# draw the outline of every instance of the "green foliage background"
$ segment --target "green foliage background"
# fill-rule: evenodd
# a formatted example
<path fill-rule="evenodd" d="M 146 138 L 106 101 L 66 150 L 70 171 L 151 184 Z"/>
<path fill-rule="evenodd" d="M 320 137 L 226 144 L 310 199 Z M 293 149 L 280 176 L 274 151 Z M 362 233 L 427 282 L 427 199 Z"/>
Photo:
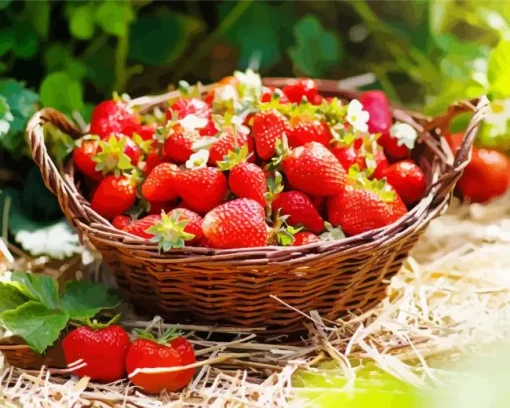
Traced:
<path fill-rule="evenodd" d="M 59 1 L 26 1 L 0 0 L 0 154 L 0 183 L 15 189 L 16 200 L 29 219 L 43 222 L 61 217 L 56 201 L 41 185 L 41 181 L 29 157 L 23 132 L 28 119 L 40 106 L 52 106 L 70 115 L 77 112 L 87 121 L 95 103 L 110 97 L 113 91 L 126 92 L 133 96 L 161 92 L 180 79 L 210 83 L 239 68 L 258 67 L 263 76 L 307 76 L 340 79 L 368 72 L 376 73 L 378 81 L 371 86 L 383 89 L 393 101 L 407 107 L 433 114 L 441 112 L 452 102 L 486 93 L 499 98 L 510 96 L 510 2 L 498 0 L 318 1 L 171 1 L 131 0 Z M 60 159 L 68 151 L 60 146 L 60 151 L 53 151 Z"/>

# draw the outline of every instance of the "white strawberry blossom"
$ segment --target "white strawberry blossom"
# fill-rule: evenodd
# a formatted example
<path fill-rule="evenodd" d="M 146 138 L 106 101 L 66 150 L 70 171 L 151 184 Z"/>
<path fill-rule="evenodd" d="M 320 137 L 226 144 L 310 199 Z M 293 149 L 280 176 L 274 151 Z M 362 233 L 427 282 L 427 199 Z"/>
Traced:
<path fill-rule="evenodd" d="M 215 89 L 215 93 L 214 102 L 216 103 L 220 103 L 232 101 L 237 99 L 238 96 L 235 87 L 231 85 L 224 85 Z"/>
<path fill-rule="evenodd" d="M 367 123 L 369 119 L 369 113 L 363 110 L 362 104 L 358 100 L 354 99 L 348 104 L 347 110 L 347 121 L 352 125 L 354 129 L 363 133 L 368 131 L 368 127 Z"/>
<path fill-rule="evenodd" d="M 485 119 L 486 123 L 491 124 L 491 133 L 495 136 L 507 133 L 508 120 L 510 119 L 510 99 L 506 99 L 504 100 L 496 100 L 492 102 L 487 110 Z"/>
<path fill-rule="evenodd" d="M 390 136 L 397 139 L 397 145 L 401 146 L 405 145 L 408 149 L 413 149 L 418 136 L 417 131 L 411 126 L 409 124 L 396 122 L 390 129 Z"/>
<path fill-rule="evenodd" d="M 251 69 L 247 69 L 246 72 L 235 71 L 234 76 L 239 82 L 240 88 L 242 92 L 243 96 L 260 96 L 262 89 L 262 83 L 260 75 L 256 73 Z"/>
<path fill-rule="evenodd" d="M 202 149 L 197 152 L 192 154 L 188 160 L 186 161 L 185 166 L 188 169 L 207 167 L 206 166 L 209 159 L 209 151 L 204 149 Z"/>
<path fill-rule="evenodd" d="M 191 114 L 192 115 L 188 115 L 183 119 L 179 121 L 180 125 L 184 128 L 189 130 L 193 130 L 202 128 L 206 126 L 208 122 L 208 120 L 204 118 L 200 118 L 195 115 Z"/>

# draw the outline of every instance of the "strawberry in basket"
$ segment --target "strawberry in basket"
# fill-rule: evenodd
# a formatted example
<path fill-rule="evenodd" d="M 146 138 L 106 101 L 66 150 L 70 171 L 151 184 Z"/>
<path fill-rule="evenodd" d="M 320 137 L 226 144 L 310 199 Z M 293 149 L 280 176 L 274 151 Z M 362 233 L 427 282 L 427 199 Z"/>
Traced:
<path fill-rule="evenodd" d="M 137 114 L 123 101 L 105 101 L 96 108 L 90 135 L 77 144 L 73 154 L 76 166 L 94 186 L 91 207 L 127 233 L 157 243 L 161 250 L 197 245 L 215 248 L 236 248 L 272 245 L 305 245 L 346 235 L 352 236 L 389 225 L 405 215 L 408 206 L 415 205 L 426 193 L 426 181 L 423 172 L 409 157 L 418 135 L 411 126 L 394 121 L 387 98 L 382 91 L 367 91 L 357 100 L 347 102 L 334 98 L 323 98 L 314 80 L 305 78 L 293 80 L 281 89 L 263 86 L 259 76 L 250 70 L 223 79 L 203 96 L 198 88 L 180 83 L 180 94 L 168 102 L 166 110 L 148 119 Z M 152 134 L 141 124 L 152 123 Z"/>

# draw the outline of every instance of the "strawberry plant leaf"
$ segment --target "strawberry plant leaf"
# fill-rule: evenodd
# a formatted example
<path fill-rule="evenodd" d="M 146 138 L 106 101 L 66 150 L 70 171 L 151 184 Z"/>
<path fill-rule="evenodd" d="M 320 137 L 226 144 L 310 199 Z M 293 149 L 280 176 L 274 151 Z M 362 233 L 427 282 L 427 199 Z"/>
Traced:
<path fill-rule="evenodd" d="M 39 36 L 46 38 L 48 34 L 49 29 L 50 15 L 50 4 L 48 0 L 40 0 L 30 4 L 30 7 L 25 7 L 25 12 L 28 13 L 28 17 L 31 24 Z"/>
<path fill-rule="evenodd" d="M 90 281 L 83 280 L 79 281 L 71 281 L 67 283 L 61 297 L 60 309 L 69 313 L 71 319 L 84 320 L 94 317 L 100 310 L 107 309 L 111 309 L 117 306 L 121 303 L 121 299 L 119 295 L 103 285 L 93 283 Z"/>
<path fill-rule="evenodd" d="M 57 340 L 61 332 L 66 326 L 70 315 L 64 311 L 58 311 L 52 310 L 40 303 L 34 301 L 30 301 L 15 309 L 4 311 L 0 316 L 3 326 L 14 334 L 23 338 L 30 347 L 38 353 L 42 353 Z"/>
<path fill-rule="evenodd" d="M 75 7 L 69 7 L 69 29 L 72 35 L 78 39 L 85 40 L 91 39 L 94 35 L 95 25 L 94 19 L 95 5 L 91 2 Z"/>
<path fill-rule="evenodd" d="M 507 69 L 510 64 L 510 40 L 501 40 L 495 48 L 491 51 L 488 64 L 488 78 L 490 85 L 490 91 L 493 96 L 499 98 L 504 98 L 510 96 L 510 90 L 508 86 L 510 82 L 510 70 Z"/>
<path fill-rule="evenodd" d="M 21 293 L 16 287 L 11 284 L 3 282 L 0 282 L 0 314 L 6 310 L 15 309 L 21 305 L 27 302 L 28 298 Z"/>
<path fill-rule="evenodd" d="M 194 18 L 171 12 L 166 9 L 159 9 L 156 15 L 148 16 L 142 16 L 133 23 L 130 29 L 130 57 L 149 65 L 158 65 L 176 61 L 185 51 L 190 40 L 195 36 L 203 31 L 205 27 L 202 22 Z"/>
<path fill-rule="evenodd" d="M 310 15 L 305 17 L 297 23 L 294 29 L 294 33 L 296 44 L 289 49 L 289 55 L 296 69 L 304 74 L 316 77 L 320 77 L 336 66 L 341 61 L 343 52 L 342 45 L 334 33 L 326 30 L 322 26 L 320 20 L 315 16 Z"/>
<path fill-rule="evenodd" d="M 99 6 L 95 12 L 95 20 L 105 33 L 119 37 L 126 37 L 128 25 L 133 21 L 134 17 L 132 9 L 129 2 L 125 2 L 105 1 Z"/>
<path fill-rule="evenodd" d="M 47 76 L 40 85 L 40 94 L 41 102 L 46 106 L 50 106 L 65 113 L 69 114 L 76 110 L 83 109 L 84 105 L 83 98 L 83 91 L 81 83 L 71 78 L 67 72 L 57 71 Z"/>
<path fill-rule="evenodd" d="M 46 307 L 52 310 L 56 309 L 58 304 L 58 285 L 57 281 L 48 276 L 40 274 L 34 274 L 22 272 L 13 272 L 10 277 L 10 279 L 7 284 L 14 286 L 17 289 L 25 296 L 44 305 Z"/>

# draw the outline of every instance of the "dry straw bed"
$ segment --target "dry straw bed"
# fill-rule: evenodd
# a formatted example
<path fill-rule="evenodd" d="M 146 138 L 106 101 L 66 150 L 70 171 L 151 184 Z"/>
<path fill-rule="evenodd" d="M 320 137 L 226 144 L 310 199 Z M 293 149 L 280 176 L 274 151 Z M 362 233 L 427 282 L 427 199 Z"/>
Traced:
<path fill-rule="evenodd" d="M 93 384 L 86 379 L 79 380 L 64 373 L 43 371 L 33 372 L 4 367 L 1 376 L 0 405 L 7 407 L 77 407 L 86 406 L 109 407 L 113 406 L 138 407 L 304 407 L 306 402 L 297 399 L 292 383 L 293 376 L 301 367 L 315 372 L 322 362 L 333 359 L 338 367 L 336 374 L 346 376 L 348 388 L 353 386 L 357 368 L 353 368 L 353 362 L 375 362 L 380 368 L 411 385 L 421 387 L 450 381 L 448 372 L 434 368 L 437 361 L 451 361 L 468 352 L 480 351 L 489 344 L 508 337 L 510 325 L 510 254 L 507 247 L 510 240 L 510 200 L 508 195 L 486 206 L 461 206 L 455 202 L 447 214 L 433 222 L 401 270 L 392 280 L 387 297 L 377 308 L 366 314 L 343 322 L 323 321 L 318 314 L 312 313 L 308 316 L 309 335 L 300 343 L 288 345 L 283 337 L 258 342 L 257 335 L 246 330 L 222 328 L 218 334 L 213 327 L 183 326 L 196 348 L 199 359 L 196 378 L 183 393 L 168 394 L 157 398 L 144 395 L 125 382 L 107 385 Z M 145 327 L 150 324 L 157 330 L 163 324 L 157 320 L 150 322 L 131 320 L 126 323 L 129 327 Z M 232 337 L 225 341 L 229 331 Z"/>

